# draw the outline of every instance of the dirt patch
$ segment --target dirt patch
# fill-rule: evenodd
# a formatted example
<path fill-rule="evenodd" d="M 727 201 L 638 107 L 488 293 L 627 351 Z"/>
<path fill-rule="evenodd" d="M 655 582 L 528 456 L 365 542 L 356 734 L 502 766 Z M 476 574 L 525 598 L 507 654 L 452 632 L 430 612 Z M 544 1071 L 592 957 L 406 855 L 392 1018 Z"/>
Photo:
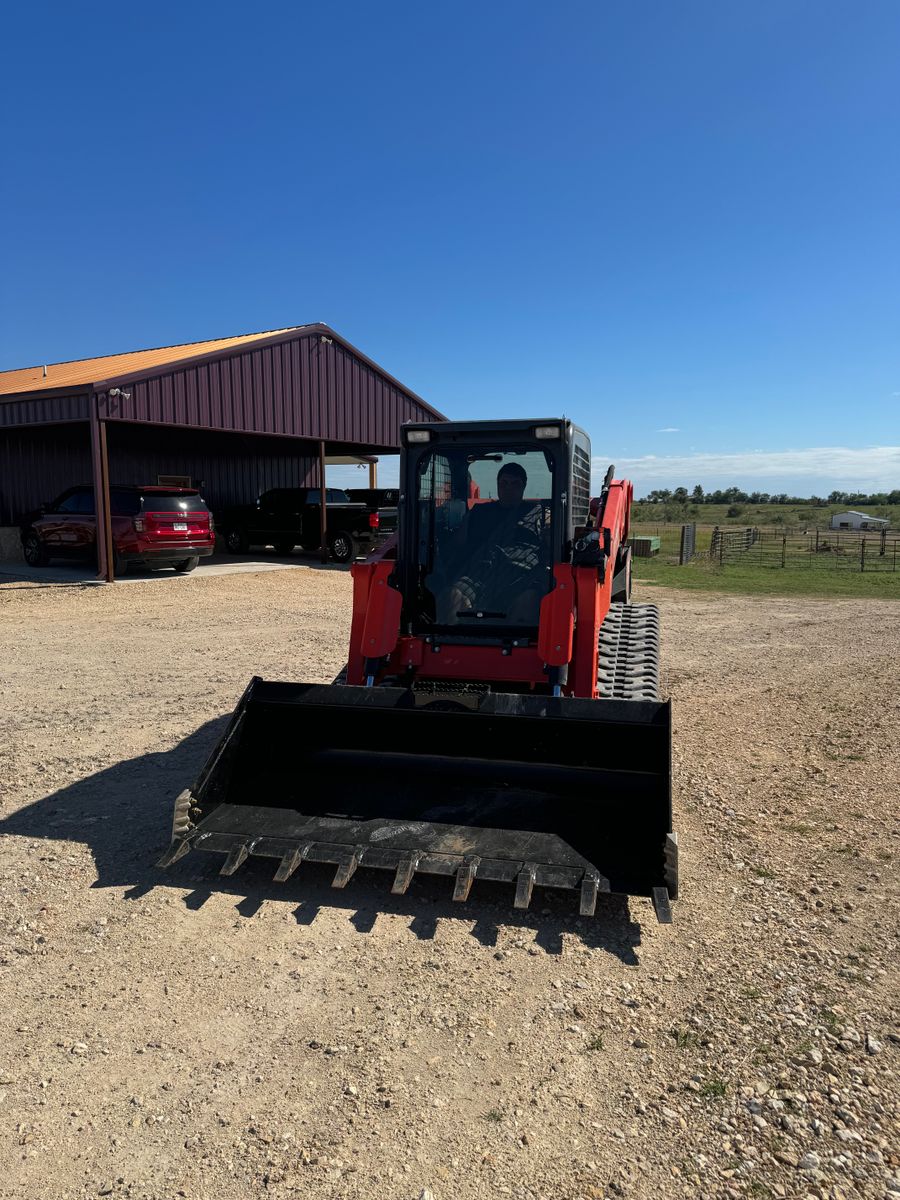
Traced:
<path fill-rule="evenodd" d="M 668 687 L 675 703 L 675 821 L 682 838 L 684 887 L 673 928 L 656 925 L 649 902 L 607 900 L 593 920 L 579 920 L 572 895 L 537 895 L 529 913 L 514 912 L 508 890 L 477 884 L 467 907 L 450 904 L 447 882 L 417 878 L 406 897 L 390 896 L 387 876 L 360 871 L 344 893 L 331 891 L 328 874 L 306 865 L 284 886 L 251 867 L 221 880 L 208 856 L 190 856 L 164 876 L 151 866 L 167 842 L 172 799 L 193 776 L 251 675 L 328 682 L 343 662 L 351 599 L 346 571 L 305 569 L 100 589 L 0 585 L 0 799 L 0 1032 L 0 1196 L 229 1199 L 243 1197 L 470 1197 L 885 1196 L 897 1172 L 897 952 L 898 758 L 896 680 L 900 609 L 884 602 L 751 599 L 647 590 L 662 609 Z"/>

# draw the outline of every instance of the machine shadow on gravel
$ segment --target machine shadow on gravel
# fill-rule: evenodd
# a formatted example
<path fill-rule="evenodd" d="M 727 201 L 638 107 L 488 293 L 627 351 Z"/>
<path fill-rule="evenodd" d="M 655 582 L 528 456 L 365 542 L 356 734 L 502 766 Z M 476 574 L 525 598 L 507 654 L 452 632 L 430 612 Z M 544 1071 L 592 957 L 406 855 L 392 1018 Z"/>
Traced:
<path fill-rule="evenodd" d="M 169 838 L 175 796 L 195 777 L 229 720 L 225 716 L 209 721 L 170 750 L 150 753 L 122 761 L 58 790 L 0 820 L 0 836 L 15 835 L 27 838 L 85 842 L 94 856 L 98 876 L 93 886 L 99 888 L 123 886 L 149 890 L 164 879 L 154 865 L 154 858 Z"/>
<path fill-rule="evenodd" d="M 293 903 L 298 925 L 313 925 L 321 909 L 349 910 L 351 923 L 358 932 L 369 933 L 382 913 L 410 918 L 410 930 L 422 940 L 434 938 L 440 920 L 475 920 L 471 935 L 486 948 L 496 948 L 500 930 L 533 933 L 535 943 L 549 953 L 561 953 L 563 934 L 571 934 L 588 947 L 607 950 L 627 964 L 636 964 L 641 932 L 624 896 L 602 896 L 594 918 L 579 918 L 572 892 L 537 892 L 531 909 L 515 910 L 510 886 L 480 882 L 465 905 L 451 901 L 448 879 L 420 875 L 404 896 L 390 893 L 388 874 L 361 868 L 344 891 L 329 886 L 333 870 L 310 862 L 285 883 L 272 882 L 270 866 L 249 860 L 233 878 L 218 875 L 219 859 L 203 854 L 191 855 L 163 872 L 154 863 L 169 839 L 174 799 L 197 775 L 230 719 L 225 716 L 209 721 L 170 750 L 123 761 L 50 794 L 0 821 L 0 834 L 37 839 L 82 841 L 90 848 L 98 871 L 94 888 L 125 887 L 125 900 L 136 899 L 158 887 L 190 890 L 184 901 L 188 908 L 198 909 L 216 893 L 235 897 L 237 910 L 245 919 L 253 916 L 267 900 Z"/>

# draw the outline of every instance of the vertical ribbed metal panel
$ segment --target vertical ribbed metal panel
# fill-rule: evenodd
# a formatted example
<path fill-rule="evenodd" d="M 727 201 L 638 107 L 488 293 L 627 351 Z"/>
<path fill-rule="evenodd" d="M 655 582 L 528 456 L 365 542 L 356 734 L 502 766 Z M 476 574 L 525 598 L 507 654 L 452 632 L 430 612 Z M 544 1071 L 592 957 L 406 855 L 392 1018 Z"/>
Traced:
<path fill-rule="evenodd" d="M 0 428 L 8 428 L 38 424 L 88 420 L 91 400 L 89 394 L 49 395 L 39 393 L 14 399 L 0 398 Z"/>
<path fill-rule="evenodd" d="M 283 435 L 387 449 L 399 448 L 399 426 L 406 421 L 433 420 L 435 415 L 387 377 L 378 372 L 337 341 L 322 341 L 319 335 L 306 335 L 256 348 L 236 350 L 216 360 L 185 366 L 128 382 L 119 398 L 100 393 L 101 414 L 117 420 L 187 425 L 197 428 Z"/>
<path fill-rule="evenodd" d="M 113 483 L 154 484 L 160 474 L 189 475 L 192 479 L 204 481 L 203 493 L 212 510 L 228 505 L 250 502 L 269 487 L 314 486 L 318 481 L 317 447 L 295 440 L 153 427 L 116 423 L 109 426 L 110 475 Z M 0 525 L 15 525 L 26 513 L 51 500 L 68 487 L 91 482 L 90 427 L 83 423 L 40 428 L 33 427 L 0 432 Z"/>
<path fill-rule="evenodd" d="M 333 452 L 396 450 L 403 421 L 431 421 L 437 416 L 373 363 L 323 327 L 254 346 L 223 352 L 192 362 L 123 377 L 118 397 L 101 390 L 96 398 L 101 416 L 109 421 L 113 473 L 119 466 L 118 482 L 152 482 L 160 472 L 206 478 L 214 505 L 246 501 L 268 486 L 315 483 L 317 442 L 325 440 Z M 73 484 L 91 479 L 87 428 L 59 423 L 89 420 L 91 395 L 34 393 L 0 401 L 0 430 L 6 430 L 0 448 L 0 508 L 8 522 Z M 234 438 L 233 433 L 269 435 Z M 168 426 L 151 432 L 147 425 Z M 143 423 L 139 431 L 128 422 Z"/>
<path fill-rule="evenodd" d="M 86 421 L 76 424 L 45 427 L 26 427 L 0 431 L 0 525 L 14 525 L 26 513 L 53 499 L 68 486 L 91 481 L 90 426 Z"/>
<path fill-rule="evenodd" d="M 110 475 L 114 483 L 155 483 L 159 474 L 189 475 L 193 480 L 204 480 L 203 495 L 214 511 L 228 505 L 252 502 L 260 492 L 272 487 L 313 486 L 317 476 L 317 458 L 314 446 L 291 439 L 282 439 L 111 423 L 109 433 Z"/>

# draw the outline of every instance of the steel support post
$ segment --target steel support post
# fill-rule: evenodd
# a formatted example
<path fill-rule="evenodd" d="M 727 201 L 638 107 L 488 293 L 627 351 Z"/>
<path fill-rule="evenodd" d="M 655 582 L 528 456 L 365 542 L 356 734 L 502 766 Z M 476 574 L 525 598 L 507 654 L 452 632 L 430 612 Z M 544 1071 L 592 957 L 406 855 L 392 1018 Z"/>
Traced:
<path fill-rule="evenodd" d="M 114 581 L 114 568 L 112 536 L 106 422 L 99 418 L 99 397 L 95 396 L 91 409 L 91 447 L 98 569 L 97 579 L 109 582 Z"/>
<path fill-rule="evenodd" d="M 326 492 L 325 440 L 320 440 L 319 449 L 320 495 L 320 549 L 321 561 L 324 565 L 328 560 L 327 533 Z"/>

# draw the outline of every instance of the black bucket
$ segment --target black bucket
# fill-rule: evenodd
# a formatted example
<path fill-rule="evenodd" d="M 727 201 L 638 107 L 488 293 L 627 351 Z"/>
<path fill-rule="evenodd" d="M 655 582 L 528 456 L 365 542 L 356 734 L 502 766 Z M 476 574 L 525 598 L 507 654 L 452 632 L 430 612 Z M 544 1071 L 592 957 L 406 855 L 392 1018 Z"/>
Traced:
<path fill-rule="evenodd" d="M 304 860 L 336 864 L 335 885 L 343 886 L 359 865 L 394 870 L 394 891 L 404 892 L 416 871 L 455 876 L 454 897 L 465 900 L 476 878 L 516 883 L 516 905 L 528 905 L 533 885 L 581 889 L 581 912 L 592 912 L 598 890 L 652 895 L 658 906 L 676 891 L 676 843 L 671 831 L 670 763 L 671 717 L 669 702 L 592 700 L 498 693 L 443 698 L 402 689 L 276 683 L 254 678 L 194 788 L 178 799 L 172 845 L 160 864 L 166 866 L 194 847 L 227 854 L 223 871 L 230 874 L 250 853 L 279 859 L 276 878 L 286 879 Z"/>

